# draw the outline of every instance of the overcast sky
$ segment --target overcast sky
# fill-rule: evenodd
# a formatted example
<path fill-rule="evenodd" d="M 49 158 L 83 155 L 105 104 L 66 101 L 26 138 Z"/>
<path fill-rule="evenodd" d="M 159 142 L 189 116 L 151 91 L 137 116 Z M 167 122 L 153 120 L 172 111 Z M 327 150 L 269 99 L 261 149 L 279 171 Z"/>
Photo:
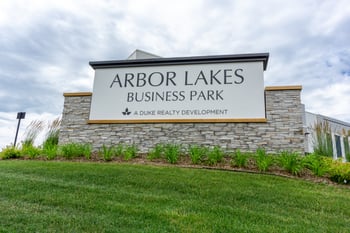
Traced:
<path fill-rule="evenodd" d="M 76 0 L 72 1 L 56 0 L 0 0 L 0 148 L 13 143 L 17 124 L 16 116 L 19 111 L 27 112 L 26 118 L 22 122 L 18 141 L 23 140 L 23 134 L 27 125 L 33 120 L 52 120 L 61 115 L 63 108 L 63 92 L 92 91 L 93 70 L 87 62 L 92 61 L 125 59 L 137 48 L 164 57 L 253 53 L 270 52 L 269 62 L 265 76 L 265 86 L 280 85 L 303 85 L 302 101 L 306 106 L 306 110 L 350 122 L 350 4 L 348 0 L 295 0 L 291 1 L 269 0 L 168 0 Z"/>

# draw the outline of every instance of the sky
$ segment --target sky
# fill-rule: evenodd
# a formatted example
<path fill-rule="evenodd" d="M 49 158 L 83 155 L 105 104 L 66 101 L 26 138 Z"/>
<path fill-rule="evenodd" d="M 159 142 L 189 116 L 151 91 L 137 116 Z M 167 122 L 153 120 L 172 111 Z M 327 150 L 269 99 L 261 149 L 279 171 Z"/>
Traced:
<path fill-rule="evenodd" d="M 26 112 L 26 118 L 22 120 L 17 141 L 23 140 L 25 129 L 33 120 L 51 121 L 60 116 L 63 110 L 63 92 L 92 92 L 94 71 L 89 65 L 89 61 L 119 60 L 126 59 L 136 48 L 164 57 L 177 57 L 234 54 L 257 53 L 270 53 L 267 69 L 264 74 L 265 86 L 302 85 L 302 101 L 307 111 L 332 117 L 350 123 L 350 5 L 348 0 L 295 0 L 291 1 L 269 0 L 100 0 L 54 0 L 0 0 L 0 149 L 13 143 L 17 125 L 17 112 Z"/>

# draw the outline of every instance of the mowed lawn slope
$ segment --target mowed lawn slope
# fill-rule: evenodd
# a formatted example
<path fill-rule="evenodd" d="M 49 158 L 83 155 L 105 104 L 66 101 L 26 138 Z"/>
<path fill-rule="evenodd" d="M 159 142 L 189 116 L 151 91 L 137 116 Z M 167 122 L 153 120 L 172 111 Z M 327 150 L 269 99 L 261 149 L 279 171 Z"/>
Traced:
<path fill-rule="evenodd" d="M 153 232 L 306 232 L 350 232 L 350 189 L 339 186 L 333 186 L 267 175 L 172 167 L 110 163 L 57 162 L 9 160 L 0 162 L 0 232 Z"/>

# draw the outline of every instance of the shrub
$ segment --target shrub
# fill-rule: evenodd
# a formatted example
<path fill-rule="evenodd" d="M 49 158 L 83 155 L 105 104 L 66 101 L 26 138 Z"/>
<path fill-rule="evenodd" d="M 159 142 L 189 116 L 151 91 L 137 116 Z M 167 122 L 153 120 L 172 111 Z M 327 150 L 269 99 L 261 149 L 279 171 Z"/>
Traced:
<path fill-rule="evenodd" d="M 42 150 L 40 148 L 36 147 L 29 143 L 25 144 L 23 144 L 22 147 L 21 153 L 23 156 L 27 156 L 31 159 L 33 159 L 42 153 Z"/>
<path fill-rule="evenodd" d="M 113 146 L 108 147 L 104 144 L 103 144 L 101 149 L 99 150 L 98 154 L 106 161 L 111 161 L 113 157 L 114 153 L 114 149 L 115 150 Z"/>
<path fill-rule="evenodd" d="M 344 163 L 338 160 L 336 161 L 332 161 L 329 171 L 330 179 L 335 182 L 342 184 L 350 184 L 350 163 Z"/>
<path fill-rule="evenodd" d="M 3 159 L 7 159 L 20 158 L 21 156 L 21 152 L 17 147 L 13 146 L 7 146 L 3 149 L 2 150 L 0 154 L 0 157 Z"/>
<path fill-rule="evenodd" d="M 208 151 L 208 148 L 203 146 L 195 145 L 191 145 L 189 148 L 189 154 L 192 164 L 198 164 L 202 162 L 203 158 L 207 155 Z"/>
<path fill-rule="evenodd" d="M 305 167 L 309 169 L 315 175 L 320 177 L 324 175 L 330 168 L 329 164 L 331 164 L 326 160 L 332 160 L 332 159 L 321 156 L 317 154 L 313 153 L 314 154 L 307 155 L 304 159 Z"/>
<path fill-rule="evenodd" d="M 74 143 L 69 143 L 64 145 L 63 145 L 59 148 L 60 152 L 59 152 L 61 156 L 65 157 L 63 158 L 71 159 L 71 158 L 80 156 L 80 152 L 79 149 L 78 144 Z"/>
<path fill-rule="evenodd" d="M 241 167 L 246 167 L 248 162 L 249 154 L 250 153 L 242 153 L 238 148 L 233 155 L 231 160 L 231 164 L 232 166 Z"/>
<path fill-rule="evenodd" d="M 273 163 L 273 157 L 269 156 L 263 148 L 258 148 L 256 151 L 256 158 L 255 158 L 257 166 L 260 172 L 264 172 L 268 171 L 268 170 Z"/>
<path fill-rule="evenodd" d="M 164 153 L 165 157 L 169 163 L 170 162 L 172 164 L 178 163 L 177 162 L 180 156 L 180 146 L 176 144 L 166 144 L 164 147 Z"/>
<path fill-rule="evenodd" d="M 128 161 L 129 160 L 136 157 L 138 152 L 138 147 L 135 145 L 131 145 L 133 146 L 128 146 L 125 148 L 124 155 L 124 160 Z"/>
<path fill-rule="evenodd" d="M 87 159 L 91 159 L 92 147 L 90 144 L 86 143 L 87 144 L 83 144 L 82 147 L 82 155 Z"/>
<path fill-rule="evenodd" d="M 208 151 L 208 156 L 207 163 L 210 165 L 216 165 L 216 164 L 221 162 L 224 156 L 224 151 L 219 147 L 221 146 L 214 146 L 213 148 Z"/>
<path fill-rule="evenodd" d="M 154 148 L 149 151 L 147 158 L 151 160 L 156 159 L 157 159 L 161 158 L 164 151 L 164 146 L 161 144 L 156 144 Z"/>
<path fill-rule="evenodd" d="M 57 157 L 57 153 L 58 147 L 56 144 L 55 144 L 48 143 L 44 144 L 43 150 L 43 154 L 47 156 L 45 157 L 49 160 L 55 159 Z"/>
<path fill-rule="evenodd" d="M 71 143 L 67 143 L 69 144 L 62 145 L 60 148 L 61 155 L 66 158 L 69 159 L 83 156 L 88 159 L 91 157 L 91 145 L 87 144 Z"/>
<path fill-rule="evenodd" d="M 297 152 L 282 151 L 278 159 L 279 161 L 280 166 L 293 175 L 299 175 L 302 170 L 303 170 L 304 166 L 304 162 L 299 154 L 295 153 Z"/>

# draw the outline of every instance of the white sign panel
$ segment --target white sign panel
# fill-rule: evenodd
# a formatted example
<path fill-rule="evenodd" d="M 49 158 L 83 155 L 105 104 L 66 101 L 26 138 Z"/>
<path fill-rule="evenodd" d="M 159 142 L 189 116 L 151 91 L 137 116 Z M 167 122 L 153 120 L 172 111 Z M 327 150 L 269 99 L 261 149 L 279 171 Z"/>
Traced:
<path fill-rule="evenodd" d="M 264 85 L 263 74 L 263 62 L 259 61 L 247 62 L 213 63 L 200 64 L 132 67 L 110 68 L 100 68 L 95 70 L 95 74 L 89 123 L 120 122 L 172 122 L 176 121 L 183 122 L 238 122 L 265 121 Z"/>

